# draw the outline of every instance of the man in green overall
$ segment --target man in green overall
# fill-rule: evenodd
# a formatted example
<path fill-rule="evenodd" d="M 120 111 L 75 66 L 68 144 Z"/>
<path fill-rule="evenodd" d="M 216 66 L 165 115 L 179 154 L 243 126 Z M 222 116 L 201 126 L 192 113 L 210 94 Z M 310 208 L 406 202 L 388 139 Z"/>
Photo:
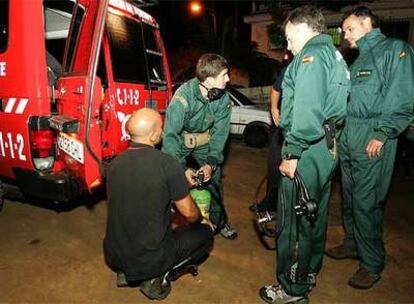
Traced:
<path fill-rule="evenodd" d="M 210 208 L 210 219 L 213 224 L 220 229 L 220 234 L 227 239 L 237 239 L 237 233 L 228 223 L 227 215 L 223 203 L 223 189 L 221 179 L 221 165 L 223 161 L 223 151 L 229 134 L 230 126 L 231 103 L 225 87 L 229 80 L 228 62 L 222 56 L 215 54 L 204 54 L 198 61 L 196 68 L 196 77 L 186 82 L 177 89 L 167 109 L 162 151 L 174 157 L 186 168 L 187 159 L 190 154 L 204 172 L 205 182 L 211 181 L 207 188 L 211 192 L 212 200 Z M 190 186 L 195 184 L 195 171 L 189 167 L 185 173 Z"/>
<path fill-rule="evenodd" d="M 283 160 L 279 168 L 282 175 L 277 208 L 277 280 L 279 284 L 263 286 L 260 290 L 260 297 L 268 303 L 308 303 L 308 294 L 315 284 L 317 274 L 321 268 L 326 235 L 328 205 L 332 175 L 337 165 L 336 138 L 346 113 L 346 103 L 350 88 L 349 72 L 341 55 L 336 49 L 330 36 L 322 34 L 325 30 L 325 20 L 320 10 L 311 6 L 303 6 L 292 11 L 285 22 L 285 33 L 289 48 L 295 57 L 288 67 L 282 85 L 283 92 L 281 125 L 285 135 L 282 151 Z M 300 175 L 311 197 L 317 204 L 318 208 L 316 221 L 312 222 L 305 216 L 296 215 L 295 208 L 298 203 L 298 190 L 293 179 Z"/>
<path fill-rule="evenodd" d="M 327 250 L 326 254 L 334 259 L 359 258 L 361 266 L 348 282 L 353 288 L 368 289 L 380 279 L 380 274 L 384 267 L 385 251 L 382 237 L 383 205 L 390 184 L 396 152 L 398 135 L 405 130 L 413 119 L 414 79 L 414 56 L 412 48 L 406 43 L 400 40 L 386 38 L 377 27 L 378 19 L 367 7 L 358 7 L 345 15 L 342 27 L 345 33 L 345 38 L 352 48 L 358 48 L 360 54 L 350 68 L 352 86 L 349 103 L 347 109 L 348 115 L 343 133 L 339 145 L 339 152 L 342 176 L 343 198 L 343 217 L 346 234 L 343 244 Z"/>

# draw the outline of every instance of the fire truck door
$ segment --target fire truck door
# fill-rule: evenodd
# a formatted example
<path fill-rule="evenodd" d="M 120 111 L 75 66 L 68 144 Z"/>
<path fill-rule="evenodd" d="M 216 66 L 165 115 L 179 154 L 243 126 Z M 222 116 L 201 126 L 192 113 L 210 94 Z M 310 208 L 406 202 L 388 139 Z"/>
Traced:
<path fill-rule="evenodd" d="M 96 75 L 97 66 L 103 33 L 108 0 L 101 1 L 95 0 L 78 0 L 74 8 L 69 36 L 67 40 L 64 58 L 63 75 L 58 81 L 57 89 L 59 93 L 57 98 L 58 108 L 58 116 L 51 119 L 53 125 L 59 132 L 58 139 L 59 155 L 67 168 L 88 191 L 102 183 L 102 171 L 101 164 L 102 144 L 100 128 L 100 108 L 102 97 L 102 88 L 100 80 Z"/>

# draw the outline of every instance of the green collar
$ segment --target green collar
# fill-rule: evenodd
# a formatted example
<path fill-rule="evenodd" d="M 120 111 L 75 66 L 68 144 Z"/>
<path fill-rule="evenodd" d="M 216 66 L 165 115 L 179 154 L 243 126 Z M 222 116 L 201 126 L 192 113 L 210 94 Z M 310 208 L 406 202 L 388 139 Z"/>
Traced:
<path fill-rule="evenodd" d="M 365 53 L 369 51 L 378 43 L 386 38 L 386 36 L 382 34 L 379 28 L 375 28 L 368 33 L 363 37 L 356 41 L 356 43 L 358 48 L 361 53 Z"/>
<path fill-rule="evenodd" d="M 201 93 L 201 91 L 199 85 L 200 82 L 197 77 L 195 77 L 189 81 L 190 87 L 193 94 L 196 98 L 198 100 L 204 103 L 208 102 L 208 100 L 203 97 Z"/>
<path fill-rule="evenodd" d="M 310 39 L 305 45 L 303 49 L 311 45 L 322 44 L 329 44 L 333 43 L 332 37 L 330 35 L 324 34 L 320 34 Z"/>

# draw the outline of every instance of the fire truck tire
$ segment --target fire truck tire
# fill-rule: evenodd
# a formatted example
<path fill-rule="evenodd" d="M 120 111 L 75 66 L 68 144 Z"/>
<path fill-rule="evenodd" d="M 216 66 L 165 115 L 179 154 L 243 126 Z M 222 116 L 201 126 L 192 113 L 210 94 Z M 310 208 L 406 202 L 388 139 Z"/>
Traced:
<path fill-rule="evenodd" d="M 257 148 L 261 148 L 267 145 L 269 140 L 270 128 L 268 125 L 262 122 L 252 122 L 247 125 L 243 133 L 243 137 L 244 141 L 248 146 Z"/>

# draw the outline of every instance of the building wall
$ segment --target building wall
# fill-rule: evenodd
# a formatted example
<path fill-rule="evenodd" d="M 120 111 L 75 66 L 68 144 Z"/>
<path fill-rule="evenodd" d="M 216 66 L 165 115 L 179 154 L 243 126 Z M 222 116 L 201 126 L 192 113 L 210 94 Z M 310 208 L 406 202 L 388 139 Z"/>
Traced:
<path fill-rule="evenodd" d="M 364 5 L 371 8 L 383 21 L 409 21 L 410 25 L 408 37 L 405 39 L 414 47 L 414 1 L 409 0 L 399 1 L 380 1 L 366 3 L 362 2 L 358 5 Z M 270 57 L 278 60 L 282 60 L 283 53 L 278 50 L 272 50 L 269 41 L 269 37 L 267 31 L 267 26 L 273 22 L 270 14 L 264 10 L 259 12 L 252 12 L 252 14 L 244 17 L 244 22 L 250 24 L 252 28 L 251 33 L 251 40 L 257 43 L 259 51 L 266 54 Z M 345 7 L 339 12 L 324 11 L 325 18 L 329 26 L 340 25 L 342 17 L 344 12 L 355 6 Z"/>
<path fill-rule="evenodd" d="M 251 41 L 253 41 L 257 43 L 258 49 L 259 52 L 267 54 L 269 57 L 279 61 L 282 61 L 284 53 L 283 50 L 281 50 L 271 49 L 271 44 L 269 38 L 267 27 L 273 22 L 266 21 L 264 22 L 258 23 L 253 26 L 252 25 L 251 36 Z"/>

